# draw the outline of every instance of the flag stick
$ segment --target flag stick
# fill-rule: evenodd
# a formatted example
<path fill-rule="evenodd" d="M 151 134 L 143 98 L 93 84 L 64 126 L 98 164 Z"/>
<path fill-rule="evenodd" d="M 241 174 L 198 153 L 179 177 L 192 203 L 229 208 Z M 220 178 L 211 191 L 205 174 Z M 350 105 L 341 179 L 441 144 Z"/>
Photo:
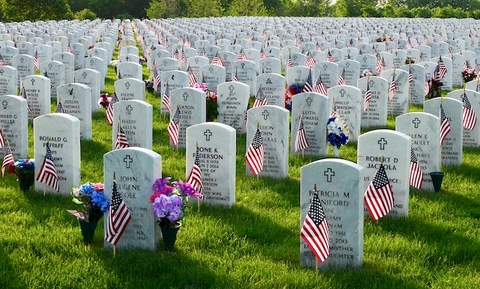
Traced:
<path fill-rule="evenodd" d="M 394 95 L 391 101 L 391 114 L 393 118 L 394 102 L 395 96 Z M 394 66 L 393 73 L 392 82 L 394 81 L 396 68 Z M 390 88 L 389 89 L 390 91 Z"/>
<path fill-rule="evenodd" d="M 259 180 L 259 176 L 260 172 L 256 175 L 257 178 L 257 182 Z M 259 122 L 257 122 L 257 131 L 259 128 Z M 262 169 L 263 171 L 263 167 L 262 165 Z"/>
<path fill-rule="evenodd" d="M 197 198 L 198 210 L 199 213 L 200 211 L 200 198 Z M 196 152 L 198 152 L 198 141 L 196 141 Z M 202 186 L 203 188 L 203 185 Z"/>
<path fill-rule="evenodd" d="M 411 82 L 409 81 L 408 80 L 409 84 L 409 104 L 411 104 Z M 409 78 L 410 80 L 411 69 L 411 65 L 409 62 Z M 413 79 L 413 76 L 412 77 Z"/>
<path fill-rule="evenodd" d="M 315 255 L 315 265 L 316 271 L 317 273 L 319 269 L 318 267 L 319 265 L 317 257 Z M 318 184 L 314 183 L 314 194 L 317 194 L 317 185 Z"/>
<path fill-rule="evenodd" d="M 441 169 L 442 166 L 442 150 L 443 144 L 441 147 L 440 145 L 439 152 L 439 165 Z M 444 97 L 440 96 L 440 103 L 442 106 L 443 102 L 443 98 Z M 440 113 L 440 122 L 441 120 L 441 111 Z"/>
<path fill-rule="evenodd" d="M 369 127 L 369 123 L 370 109 L 370 107 L 368 102 L 367 113 L 367 128 Z M 368 72 L 367 79 L 367 88 L 368 90 L 368 86 L 370 74 Z"/>
<path fill-rule="evenodd" d="M 114 245 L 113 248 L 113 257 L 117 256 L 116 255 L 116 245 Z M 116 178 L 116 174 L 114 170 L 113 175 L 113 181 L 115 184 Z"/>

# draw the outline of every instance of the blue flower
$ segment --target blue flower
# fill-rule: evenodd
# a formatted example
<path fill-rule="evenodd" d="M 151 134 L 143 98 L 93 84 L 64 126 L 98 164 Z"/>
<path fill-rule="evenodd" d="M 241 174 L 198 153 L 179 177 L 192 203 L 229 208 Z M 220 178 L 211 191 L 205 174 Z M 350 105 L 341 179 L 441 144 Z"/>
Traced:
<path fill-rule="evenodd" d="M 94 191 L 91 195 L 92 201 L 93 204 L 99 207 L 104 213 L 108 211 L 110 203 L 105 197 L 105 196 L 103 193 Z"/>

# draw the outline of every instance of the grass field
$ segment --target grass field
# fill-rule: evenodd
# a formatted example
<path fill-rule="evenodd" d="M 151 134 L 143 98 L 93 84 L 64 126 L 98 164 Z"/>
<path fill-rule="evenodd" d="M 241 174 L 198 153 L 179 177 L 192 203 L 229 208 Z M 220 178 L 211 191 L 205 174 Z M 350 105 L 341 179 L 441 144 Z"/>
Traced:
<path fill-rule="evenodd" d="M 478 288 L 480 284 L 480 205 L 478 184 L 480 180 L 480 149 L 464 148 L 464 163 L 459 167 L 444 168 L 445 177 L 441 194 L 411 189 L 409 218 L 383 218 L 377 224 L 365 217 L 364 238 L 364 263 L 360 269 L 320 272 L 299 267 L 300 210 L 299 205 L 300 168 L 318 158 L 293 156 L 289 157 L 289 175 L 287 179 L 253 178 L 245 176 L 245 136 L 237 136 L 237 158 L 236 203 L 232 208 L 203 206 L 200 212 L 193 210 L 180 230 L 174 252 L 133 250 L 119 251 L 114 259 L 110 251 L 103 248 L 103 224 L 99 224 L 92 246 L 84 246 L 77 220 L 67 213 L 66 209 L 76 208 L 69 197 L 46 195 L 33 191 L 22 193 L 13 175 L 8 175 L 0 183 L 0 288 Z M 103 154 L 111 149 L 111 127 L 107 124 L 102 111 L 93 115 L 93 140 L 81 142 L 81 170 L 82 182 L 103 182 Z M 185 180 L 185 151 L 170 149 L 166 129 L 168 122 L 158 113 L 154 113 L 153 136 L 153 150 L 162 156 L 163 175 Z M 341 158 L 356 162 L 356 143 L 350 143 L 341 150 Z M 156 112 L 160 110 L 160 99 L 147 92 L 147 101 L 153 105 Z M 106 91 L 113 92 L 114 71 L 110 66 Z M 29 125 L 29 155 L 33 156 L 32 124 Z M 387 128 L 394 129 L 394 120 L 389 117 Z M 420 111 L 419 107 L 411 107 L 410 111 Z M 146 198 L 152 192 L 144 192 Z"/>

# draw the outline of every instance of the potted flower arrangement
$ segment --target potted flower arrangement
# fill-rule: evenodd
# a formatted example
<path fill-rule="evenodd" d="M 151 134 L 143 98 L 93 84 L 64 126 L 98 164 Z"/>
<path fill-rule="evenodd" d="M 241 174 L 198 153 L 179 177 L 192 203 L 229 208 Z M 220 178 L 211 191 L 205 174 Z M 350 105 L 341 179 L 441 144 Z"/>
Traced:
<path fill-rule="evenodd" d="M 68 212 L 77 217 L 80 223 L 85 244 L 91 244 L 95 230 L 98 222 L 108 210 L 110 205 L 110 201 L 106 199 L 103 191 L 104 189 L 104 185 L 100 183 L 85 183 L 78 188 L 73 186 L 70 191 L 73 197 L 72 201 L 75 203 L 83 206 L 85 212 L 79 212 L 75 210 L 68 210 Z"/>
<path fill-rule="evenodd" d="M 153 214 L 159 218 L 157 221 L 161 229 L 166 250 L 172 250 L 176 240 L 177 233 L 181 226 L 180 221 L 184 219 L 186 210 L 188 209 L 188 201 L 191 196 L 198 199 L 204 197 L 188 183 L 184 183 L 180 180 L 176 182 L 170 182 L 171 178 L 168 177 L 163 179 L 161 178 L 157 179 L 152 186 L 153 193 L 150 197 L 150 201 L 152 204 Z"/>
<path fill-rule="evenodd" d="M 34 174 L 35 166 L 34 159 L 18 159 L 17 161 L 9 166 L 9 174 L 15 174 L 19 182 L 20 188 L 24 192 L 29 190 L 34 183 Z"/>
<path fill-rule="evenodd" d="M 442 96 L 441 95 L 441 86 L 443 86 L 443 84 L 441 81 L 432 79 L 430 81 L 429 79 L 429 84 L 430 88 L 428 93 L 426 96 L 427 99 L 431 99 Z"/>
<path fill-rule="evenodd" d="M 296 84 L 294 84 L 290 86 L 285 90 L 285 108 L 289 110 L 290 112 L 292 109 L 292 100 L 293 96 L 302 92 L 302 88 L 304 87 Z"/>
<path fill-rule="evenodd" d="M 348 127 L 345 122 L 340 119 L 335 112 L 329 119 L 327 123 L 327 137 L 328 141 L 333 147 L 333 153 L 335 157 L 339 157 L 339 150 L 341 146 L 345 145 L 348 141 Z"/>
<path fill-rule="evenodd" d="M 193 87 L 193 88 L 200 89 L 206 93 L 206 117 L 207 121 L 212 121 L 217 118 L 218 114 L 218 104 L 217 97 L 216 93 L 209 90 L 206 84 L 207 83 L 198 84 L 200 83 L 195 83 Z"/>

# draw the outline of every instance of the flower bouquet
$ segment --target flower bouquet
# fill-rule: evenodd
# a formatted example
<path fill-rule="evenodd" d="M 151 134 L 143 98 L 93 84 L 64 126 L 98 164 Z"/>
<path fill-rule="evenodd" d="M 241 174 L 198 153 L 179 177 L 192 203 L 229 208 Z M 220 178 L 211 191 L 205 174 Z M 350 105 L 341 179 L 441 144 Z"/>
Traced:
<path fill-rule="evenodd" d="M 19 182 L 20 188 L 24 192 L 29 190 L 34 183 L 34 176 L 35 166 L 34 159 L 18 159 L 17 161 L 9 166 L 9 174 L 15 174 Z"/>
<path fill-rule="evenodd" d="M 217 96 L 215 92 L 211 92 L 208 88 L 206 84 L 207 83 L 198 84 L 200 83 L 195 83 L 193 87 L 193 88 L 200 89 L 206 93 L 206 118 L 207 120 L 212 121 L 217 118 L 218 114 L 218 105 Z"/>
<path fill-rule="evenodd" d="M 68 210 L 66 211 L 75 216 L 79 220 L 85 244 L 91 244 L 95 230 L 98 222 L 108 210 L 111 202 L 107 200 L 103 192 L 104 188 L 104 185 L 100 183 L 85 183 L 78 188 L 73 186 L 70 191 L 73 197 L 72 201 L 77 204 L 84 206 L 84 212 L 79 212 L 75 210 Z"/>
<path fill-rule="evenodd" d="M 188 201 L 191 196 L 198 199 L 204 197 L 199 193 L 188 183 L 183 183 L 180 179 L 179 181 L 170 183 L 171 177 L 163 178 L 160 178 L 156 180 L 152 187 L 153 194 L 149 197 L 152 204 L 153 214 L 159 218 L 158 223 L 162 231 L 165 247 L 169 250 L 173 249 L 177 233 L 181 225 L 180 221 L 185 218 L 185 213 L 188 209 Z"/>
<path fill-rule="evenodd" d="M 437 97 L 441 97 L 441 88 L 443 85 L 443 83 L 441 81 L 432 79 L 429 82 L 430 88 L 428 93 L 426 96 L 427 99 L 432 99 Z"/>
<path fill-rule="evenodd" d="M 292 107 L 292 99 L 294 95 L 301 93 L 303 86 L 302 86 L 294 84 L 290 86 L 285 90 L 285 108 L 291 111 Z"/>
<path fill-rule="evenodd" d="M 348 126 L 339 117 L 335 114 L 329 117 L 327 124 L 327 137 L 328 141 L 333 147 L 333 152 L 335 157 L 339 157 L 339 150 L 341 146 L 345 145 L 348 141 Z"/>
<path fill-rule="evenodd" d="M 475 70 L 470 68 L 468 68 L 462 71 L 462 76 L 465 83 L 466 83 L 475 79 Z"/>

